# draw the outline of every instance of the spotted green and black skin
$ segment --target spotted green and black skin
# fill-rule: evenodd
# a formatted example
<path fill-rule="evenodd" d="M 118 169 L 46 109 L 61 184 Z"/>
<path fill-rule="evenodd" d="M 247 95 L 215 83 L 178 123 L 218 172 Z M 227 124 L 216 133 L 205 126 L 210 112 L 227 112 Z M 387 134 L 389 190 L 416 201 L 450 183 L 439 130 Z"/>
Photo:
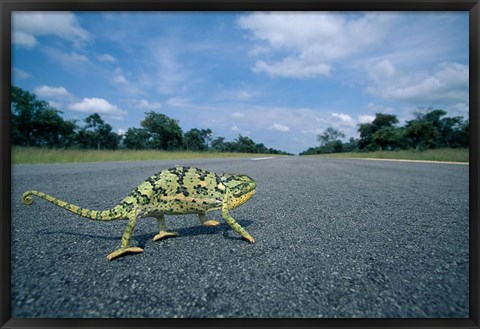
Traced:
<path fill-rule="evenodd" d="M 235 174 L 218 174 L 213 172 L 192 167 L 178 167 L 164 170 L 150 177 L 142 183 L 112 209 L 100 211 L 87 209 L 65 202 L 39 191 L 26 191 L 22 197 L 22 202 L 27 205 L 33 202 L 31 195 L 35 195 L 76 214 L 94 220 L 105 220 L 103 221 L 126 219 L 128 223 L 123 235 L 120 248 L 109 254 L 107 258 L 111 260 L 128 253 L 143 252 L 141 248 L 131 246 L 130 242 L 133 230 L 138 219 L 144 217 L 152 217 L 157 219 L 159 233 L 154 237 L 154 241 L 170 236 L 177 236 L 179 233 L 167 231 L 165 222 L 164 215 L 198 214 L 203 226 L 216 226 L 220 223 L 206 218 L 206 213 L 213 210 L 221 210 L 222 216 L 229 225 L 244 238 L 251 243 L 255 242 L 252 236 L 232 218 L 228 211 L 245 203 L 256 191 L 256 182 L 247 175 Z"/>

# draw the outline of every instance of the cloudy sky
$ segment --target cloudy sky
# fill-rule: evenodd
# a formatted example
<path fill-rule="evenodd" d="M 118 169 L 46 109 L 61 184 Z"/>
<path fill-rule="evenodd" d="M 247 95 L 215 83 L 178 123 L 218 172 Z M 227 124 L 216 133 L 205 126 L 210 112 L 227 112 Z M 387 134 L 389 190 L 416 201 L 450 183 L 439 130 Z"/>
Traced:
<path fill-rule="evenodd" d="M 64 118 L 82 120 L 91 113 L 97 112 L 120 133 L 131 127 L 139 127 L 146 111 L 157 111 L 177 120 L 184 131 L 194 128 L 211 128 L 216 135 L 232 140 L 241 134 L 267 146 L 295 153 L 317 145 L 316 136 L 330 126 L 339 129 L 349 137 L 358 137 L 357 124 L 372 121 L 376 112 L 395 114 L 402 123 L 410 119 L 415 109 L 433 107 L 447 110 L 449 116 L 461 115 L 468 119 L 468 12 L 404 13 L 317 12 L 303 13 L 224 12 L 220 13 L 158 13 L 30 12 L 14 14 L 12 22 L 12 68 L 13 84 L 30 91 L 64 112 Z"/>

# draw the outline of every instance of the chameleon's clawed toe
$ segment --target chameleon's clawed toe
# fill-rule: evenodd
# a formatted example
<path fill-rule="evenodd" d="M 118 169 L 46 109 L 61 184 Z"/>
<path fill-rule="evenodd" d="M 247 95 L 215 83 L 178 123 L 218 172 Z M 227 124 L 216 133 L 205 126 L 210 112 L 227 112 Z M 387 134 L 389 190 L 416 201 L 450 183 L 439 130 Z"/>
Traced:
<path fill-rule="evenodd" d="M 206 226 L 216 226 L 220 225 L 220 222 L 219 222 L 215 220 L 208 220 L 201 223 L 203 224 L 201 225 Z"/>
<path fill-rule="evenodd" d="M 109 254 L 107 257 L 108 260 L 112 260 L 129 253 L 139 253 L 143 252 L 143 249 L 139 247 L 129 247 L 127 248 L 120 248 Z"/>
<path fill-rule="evenodd" d="M 253 237 L 249 235 L 245 235 L 247 236 L 243 236 L 244 239 L 248 241 L 248 242 L 252 244 L 256 242 L 255 241 Z"/>
<path fill-rule="evenodd" d="M 174 232 L 162 231 L 159 234 L 155 235 L 156 236 L 152 239 L 155 241 L 159 241 L 157 240 L 163 239 L 167 237 L 175 237 L 179 236 L 178 232 Z"/>

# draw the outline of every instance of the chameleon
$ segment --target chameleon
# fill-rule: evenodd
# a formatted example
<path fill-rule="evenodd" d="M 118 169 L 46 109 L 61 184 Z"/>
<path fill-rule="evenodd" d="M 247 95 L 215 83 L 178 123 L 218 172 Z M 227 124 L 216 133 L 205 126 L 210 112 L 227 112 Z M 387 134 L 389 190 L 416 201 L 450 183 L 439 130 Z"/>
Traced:
<path fill-rule="evenodd" d="M 21 200 L 23 204 L 28 205 L 33 204 L 32 195 L 39 197 L 73 213 L 94 220 L 108 221 L 113 220 L 129 220 L 122 236 L 120 248 L 107 255 L 107 260 L 113 260 L 126 254 L 143 252 L 142 248 L 131 245 L 131 236 L 138 219 L 151 216 L 157 220 L 159 233 L 153 237 L 154 242 L 167 237 L 177 237 L 179 233 L 166 230 L 165 215 L 198 214 L 200 222 L 205 226 L 218 226 L 219 222 L 206 217 L 207 212 L 220 209 L 222 216 L 232 229 L 238 233 L 250 243 L 255 243 L 254 238 L 242 227 L 235 220 L 229 213 L 229 211 L 243 204 L 256 193 L 256 182 L 247 175 L 240 174 L 218 173 L 197 168 L 191 167 L 176 166 L 159 172 L 151 176 L 143 182 L 113 208 L 106 210 L 90 210 L 58 199 L 42 192 L 31 190 L 25 192 L 22 196 Z"/>

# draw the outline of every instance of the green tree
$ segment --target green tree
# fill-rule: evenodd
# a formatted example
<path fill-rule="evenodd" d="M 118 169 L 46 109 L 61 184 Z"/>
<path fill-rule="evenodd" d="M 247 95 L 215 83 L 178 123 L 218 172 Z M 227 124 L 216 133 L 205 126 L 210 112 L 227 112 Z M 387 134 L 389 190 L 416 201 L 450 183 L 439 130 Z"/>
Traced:
<path fill-rule="evenodd" d="M 343 152 L 343 144 L 339 138 L 344 138 L 345 134 L 339 130 L 331 127 L 328 127 L 321 135 L 317 135 L 317 139 L 320 143 L 320 146 L 311 150 L 311 152 L 314 152 L 318 154 L 331 153 L 339 153 Z"/>
<path fill-rule="evenodd" d="M 339 138 L 344 138 L 345 134 L 342 132 L 334 128 L 330 127 L 329 126 L 322 134 L 317 136 L 317 140 L 319 141 L 321 146 L 323 146 L 335 141 L 339 140 Z"/>
<path fill-rule="evenodd" d="M 391 139 L 398 134 L 394 130 L 396 129 L 395 124 L 397 124 L 398 120 L 395 115 L 376 113 L 375 119 L 370 123 L 363 123 L 359 124 L 358 130 L 360 134 L 359 146 L 360 150 L 373 151 L 387 147 L 394 147 L 396 143 L 390 144 L 393 140 Z M 378 133 L 376 132 L 381 131 Z"/>
<path fill-rule="evenodd" d="M 439 109 L 433 109 L 429 108 L 427 112 L 419 110 L 414 113 L 415 119 L 407 122 L 406 127 L 406 134 L 413 146 L 417 149 L 435 148 L 444 147 L 454 147 L 463 146 L 461 142 L 463 117 L 444 117 L 447 113 L 446 111 Z"/>
<path fill-rule="evenodd" d="M 13 145 L 32 146 L 61 147 L 65 147 L 70 145 L 74 138 L 76 125 L 74 121 L 65 121 L 60 115 L 62 112 L 52 107 L 48 102 L 37 99 L 36 95 L 12 85 L 11 96 L 11 141 Z"/>
<path fill-rule="evenodd" d="M 464 121 L 462 116 L 457 116 L 455 117 L 446 117 L 441 119 L 439 123 L 439 133 L 441 137 L 441 141 L 439 143 L 439 147 L 469 147 L 469 120 Z"/>
<path fill-rule="evenodd" d="M 36 98 L 36 95 L 30 93 L 16 86 L 12 86 L 11 93 L 12 129 L 12 143 L 25 146 L 33 146 L 34 144 L 33 132 L 34 128 L 34 119 L 39 106 L 39 102 Z"/>
<path fill-rule="evenodd" d="M 256 153 L 256 144 L 252 139 L 247 136 L 245 136 L 239 135 L 234 141 L 234 149 L 236 152 L 245 153 Z"/>
<path fill-rule="evenodd" d="M 206 145 L 203 137 L 200 130 L 196 128 L 193 128 L 184 134 L 183 138 L 183 142 L 185 147 L 187 150 L 196 151 L 203 151 L 207 149 L 207 145 Z"/>
<path fill-rule="evenodd" d="M 468 138 L 469 138 L 468 129 L 468 120 L 464 121 L 462 116 L 450 117 L 444 117 L 447 113 L 446 111 L 439 109 L 435 109 L 428 112 L 419 118 L 431 123 L 438 129 L 438 138 L 436 142 L 436 147 L 468 147 L 469 143 Z"/>
<path fill-rule="evenodd" d="M 351 137 L 348 142 L 343 144 L 343 151 L 346 152 L 357 152 L 359 147 L 359 140 L 352 137 Z"/>
<path fill-rule="evenodd" d="M 55 147 L 68 147 L 74 142 L 75 136 L 75 130 L 77 127 L 75 121 L 65 121 L 60 115 L 61 111 L 55 109 L 48 106 L 37 113 L 33 125 L 33 129 L 32 136 L 35 142 L 34 145 L 38 146 Z"/>
<path fill-rule="evenodd" d="M 459 147 L 469 147 L 469 129 L 470 125 L 469 124 L 469 120 L 467 120 L 463 122 L 459 128 L 458 133 L 458 135 L 456 139 L 457 142 Z"/>
<path fill-rule="evenodd" d="M 151 142 L 150 144 L 152 148 L 167 150 L 180 149 L 182 145 L 183 134 L 177 120 L 172 119 L 164 114 L 158 113 L 152 111 L 146 113 L 145 119 L 141 122 L 141 126 L 147 129 L 151 137 Z"/>
<path fill-rule="evenodd" d="M 91 149 L 117 149 L 121 138 L 118 134 L 112 132 L 112 127 L 104 121 L 98 113 L 90 114 L 85 120 L 86 125 L 78 131 L 77 140 L 78 145 L 82 148 Z"/>
<path fill-rule="evenodd" d="M 435 145 L 436 141 L 438 137 L 438 129 L 430 122 L 419 120 L 412 120 L 407 122 L 405 129 L 405 135 L 410 141 L 413 146 L 416 150 L 424 150 Z"/>
<path fill-rule="evenodd" d="M 150 135 L 146 128 L 130 128 L 125 132 L 123 143 L 127 149 L 148 149 L 150 142 Z"/>
<path fill-rule="evenodd" d="M 376 131 L 382 128 L 388 127 L 392 127 L 399 122 L 398 121 L 397 116 L 388 114 L 376 113 L 376 117 L 375 118 L 372 122 L 373 127 L 374 125 L 375 131 Z"/>
<path fill-rule="evenodd" d="M 211 144 L 213 140 L 213 136 L 214 136 L 213 132 L 211 129 L 207 128 L 208 129 L 201 129 L 201 133 L 203 137 L 205 143 L 207 147 L 207 149 L 211 147 Z"/>
<path fill-rule="evenodd" d="M 227 147 L 225 144 L 225 137 L 220 137 L 220 136 L 214 138 L 211 143 L 211 149 L 217 151 L 226 151 Z"/>
<path fill-rule="evenodd" d="M 256 143 L 255 148 L 255 153 L 269 153 L 269 149 L 262 143 Z"/>
<path fill-rule="evenodd" d="M 184 146 L 187 150 L 198 151 L 206 151 L 209 147 L 209 143 L 211 139 L 213 132 L 209 129 L 201 129 L 193 128 L 184 134 L 183 139 Z"/>
<path fill-rule="evenodd" d="M 339 140 L 335 140 L 333 141 L 328 143 L 328 144 L 321 146 L 319 150 L 321 154 L 322 153 L 340 153 L 344 152 L 343 145 L 343 143 Z"/>
<path fill-rule="evenodd" d="M 402 145 L 402 140 L 403 136 L 400 129 L 395 127 L 383 127 L 373 133 L 372 138 L 373 143 L 378 146 L 382 150 L 392 150 Z"/>

